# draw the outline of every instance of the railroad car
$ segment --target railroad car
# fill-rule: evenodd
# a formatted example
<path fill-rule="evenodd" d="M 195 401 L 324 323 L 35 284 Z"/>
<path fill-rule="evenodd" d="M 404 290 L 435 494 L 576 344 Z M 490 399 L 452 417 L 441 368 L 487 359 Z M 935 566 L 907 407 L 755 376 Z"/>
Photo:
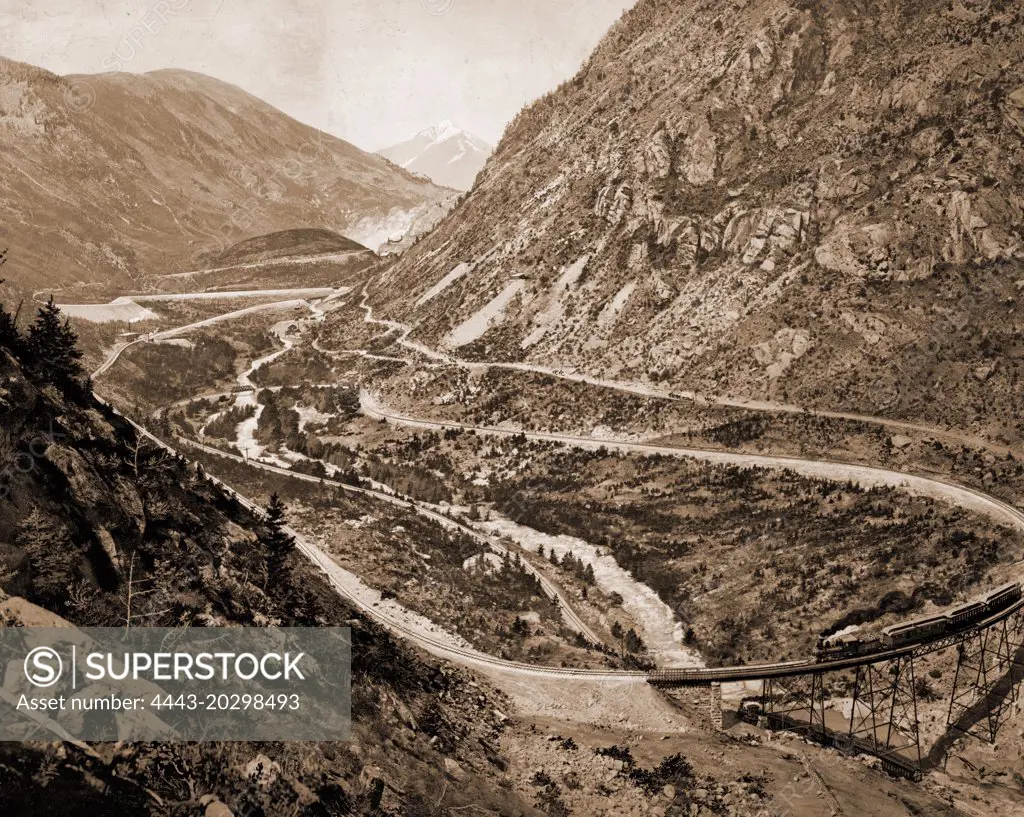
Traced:
<path fill-rule="evenodd" d="M 941 635 L 950 629 L 950 622 L 945 614 L 938 614 L 915 619 L 889 626 L 882 630 L 881 641 L 886 648 L 893 648 L 920 641 L 925 641 Z"/>
<path fill-rule="evenodd" d="M 1022 587 L 1020 583 L 1008 583 L 989 592 L 978 600 L 965 603 L 951 609 L 942 614 L 930 616 L 896 624 L 884 629 L 882 633 L 882 642 L 884 646 L 892 648 L 902 646 L 919 641 L 923 642 L 950 633 L 954 633 L 988 618 L 996 614 L 1019 601 L 1022 595 Z"/>
<path fill-rule="evenodd" d="M 756 726 L 759 722 L 760 717 L 763 715 L 763 707 L 760 699 L 746 698 L 742 700 L 738 709 L 738 716 L 741 721 Z"/>
<path fill-rule="evenodd" d="M 950 626 L 950 630 L 957 630 L 982 619 L 986 617 L 989 608 L 982 600 L 965 603 L 946 611 L 945 616 Z"/>
<path fill-rule="evenodd" d="M 1014 604 L 1020 600 L 1022 595 L 1022 587 L 1020 583 L 1011 582 L 1003 585 L 983 596 L 982 600 L 988 608 L 989 612 L 993 614 Z"/>

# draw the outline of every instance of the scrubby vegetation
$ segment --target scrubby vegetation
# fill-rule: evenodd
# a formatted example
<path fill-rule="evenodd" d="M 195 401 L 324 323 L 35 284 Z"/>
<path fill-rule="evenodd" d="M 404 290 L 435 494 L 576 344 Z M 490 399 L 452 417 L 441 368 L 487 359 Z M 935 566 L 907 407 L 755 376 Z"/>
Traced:
<path fill-rule="evenodd" d="M 398 373 L 383 381 L 383 393 L 388 404 L 422 417 L 434 417 L 482 426 L 514 425 L 525 429 L 590 435 L 595 428 L 606 428 L 625 438 L 633 435 L 683 446 L 833 459 L 905 468 L 923 473 L 940 473 L 1016 503 L 1024 503 L 1024 450 L 1005 439 L 987 441 L 972 431 L 895 429 L 867 420 L 844 419 L 803 412 L 763 412 L 710 404 L 700 398 L 676 400 L 632 394 L 535 373 L 492 369 L 473 379 L 465 369 L 439 367 L 426 370 Z M 384 371 L 374 374 L 379 378 L 389 377 Z"/>
<path fill-rule="evenodd" d="M 704 465 L 666 457 L 622 458 L 537 445 L 502 464 L 519 477 L 496 482 L 489 492 L 499 509 L 528 517 L 531 525 L 547 533 L 572 535 L 609 548 L 621 565 L 654 589 L 691 628 L 691 638 L 714 664 L 807 655 L 819 631 L 847 624 L 888 623 L 932 605 L 944 606 L 992 579 L 998 566 L 1018 558 L 1024 547 L 1016 533 L 931 500 L 915 499 L 893 489 L 863 489 L 854 485 L 808 479 L 791 473 Z"/>
<path fill-rule="evenodd" d="M 1014 532 L 938 502 L 913 497 L 894 489 L 864 490 L 852 484 L 816 480 L 785 472 L 713 466 L 671 457 L 616 456 L 527 441 L 520 436 L 501 439 L 451 430 L 445 434 L 417 433 L 403 444 L 387 443 L 390 456 L 432 462 L 458 476 L 458 502 L 493 503 L 500 512 L 548 534 L 575 536 L 608 549 L 636 579 L 652 587 L 688 627 L 688 640 L 716 664 L 808 655 L 818 633 L 851 624 L 881 626 L 936 606 L 944 606 L 999 578 L 1001 567 L 1018 558 L 1024 547 Z"/>
<path fill-rule="evenodd" d="M 219 413 L 204 426 L 204 433 L 208 436 L 221 438 L 233 442 L 237 436 L 237 426 L 246 420 L 252 418 L 257 410 L 252 406 L 232 406 Z"/>
<path fill-rule="evenodd" d="M 230 335 L 211 328 L 194 330 L 178 345 L 163 343 L 140 343 L 125 351 L 114 368 L 104 374 L 101 382 L 103 393 L 127 409 L 133 417 L 144 418 L 158 410 L 216 388 L 227 390 L 235 386 L 238 368 L 242 361 L 255 359 L 274 349 L 274 340 L 266 330 L 270 324 L 281 319 L 280 315 L 252 315 L 232 322 Z M 160 372 L 160 377 L 154 377 L 153 372 Z"/>
<path fill-rule="evenodd" d="M 129 393 L 133 404 L 138 406 L 138 416 L 145 416 L 157 407 L 164 406 L 186 398 L 217 384 L 229 385 L 235 376 L 236 364 L 241 356 L 239 350 L 231 341 L 211 332 L 199 332 L 189 337 L 191 345 L 187 348 L 152 344 L 140 344 L 125 352 L 115 370 L 104 379 L 104 388 L 110 391 Z M 248 353 L 254 356 L 265 349 L 267 342 L 259 332 L 250 337 L 254 342 Z M 160 378 L 152 378 L 152 372 L 161 372 Z"/>
<path fill-rule="evenodd" d="M 442 756 L 431 738 L 443 734 L 443 751 L 458 755 L 470 782 L 447 793 L 452 808 L 471 802 L 522 811 L 524 806 L 487 780 L 501 718 L 494 707 L 507 705 L 492 692 L 416 656 L 345 604 L 310 565 L 294 553 L 283 525 L 286 509 L 281 501 L 271 501 L 266 520 L 254 516 L 195 467 L 141 439 L 125 420 L 93 399 L 76 363 L 71 332 L 47 306 L 26 337 L 10 331 L 7 319 L 0 357 L 0 462 L 0 543 L 0 598 L 8 610 L 2 626 L 17 625 L 30 600 L 78 625 L 347 625 L 353 627 L 353 743 L 347 745 L 251 744 L 77 746 L 60 742 L 0 747 L 0 782 L 5 810 L 21 815 L 179 815 L 199 813 L 217 804 L 235 814 L 367 814 L 420 802 L 440 785 Z M 270 780 L 248 778 L 244 767 L 263 756 L 275 770 Z M 45 365 L 23 366 L 27 348 L 42 349 L 51 332 Z M 431 735 L 416 726 L 420 717 L 433 724 Z M 6 598 L 4 590 L 23 594 L 28 601 Z M 129 602 L 129 579 L 136 592 Z"/>
<path fill-rule="evenodd" d="M 568 666 L 621 666 L 617 649 L 593 647 L 564 625 L 557 605 L 545 595 L 536 578 L 525 570 L 521 555 L 500 557 L 463 532 L 447 529 L 407 508 L 401 508 L 371 498 L 348 494 L 337 488 L 264 471 L 200 451 L 195 456 L 213 472 L 251 497 L 277 495 L 290 506 L 295 525 L 345 567 L 403 606 L 439 622 L 485 652 L 509 659 Z M 635 657 L 644 652 L 643 642 L 622 632 L 622 644 L 632 646 Z M 636 657 L 630 658 L 631 666 L 643 663 Z M 305 471 L 297 464 L 293 470 Z"/>

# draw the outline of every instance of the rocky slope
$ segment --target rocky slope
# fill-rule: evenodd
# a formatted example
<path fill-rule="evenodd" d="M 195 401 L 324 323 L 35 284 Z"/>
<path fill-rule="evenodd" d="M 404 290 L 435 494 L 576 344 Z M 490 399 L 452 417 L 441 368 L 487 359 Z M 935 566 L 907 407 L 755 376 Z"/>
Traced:
<path fill-rule="evenodd" d="M 493 148 L 479 138 L 458 128 L 450 121 L 446 120 L 422 131 L 409 140 L 377 152 L 401 167 L 429 178 L 437 184 L 463 191 L 471 188 L 475 179 Z"/>
<path fill-rule="evenodd" d="M 54 288 L 76 282 L 129 281 L 142 274 L 188 270 L 243 239 L 277 230 L 311 226 L 333 230 L 374 249 L 394 234 L 418 233 L 438 219 L 451 193 L 354 146 L 304 125 L 232 85 L 198 74 L 175 70 L 149 73 L 59 77 L 42 69 L 0 58 L 0 204 L 5 214 L 0 245 L 11 247 L 11 262 L 5 273 L 24 289 Z"/>
<path fill-rule="evenodd" d="M 75 384 L 50 382 L 24 360 L 24 351 L 0 344 L 0 626 L 122 626 L 127 614 L 128 577 L 135 588 L 130 614 L 136 626 L 267 626 L 352 626 L 353 738 L 345 744 L 81 744 L 44 741 L 0 746 L 0 784 L 4 813 L 23 815 L 233 815 L 422 813 L 443 788 L 450 808 L 486 807 L 494 813 L 535 814 L 522 800 L 498 787 L 497 741 L 509 706 L 494 690 L 399 644 L 341 600 L 320 574 L 295 553 L 268 583 L 268 527 L 194 467 L 139 439 L 131 426 Z M 261 764 L 270 776 L 253 781 L 251 770 Z"/>
<path fill-rule="evenodd" d="M 387 314 L 416 324 L 412 337 L 464 356 L 552 362 L 622 379 L 805 404 L 931 419 L 1017 439 L 1023 430 L 1013 408 L 1024 348 L 1019 301 L 1024 284 L 1024 149 L 1024 10 L 1010 0 L 856 0 L 737 0 L 725 6 L 701 0 L 643 0 L 613 28 L 577 76 L 518 115 L 463 204 L 382 279 L 373 298 Z"/>

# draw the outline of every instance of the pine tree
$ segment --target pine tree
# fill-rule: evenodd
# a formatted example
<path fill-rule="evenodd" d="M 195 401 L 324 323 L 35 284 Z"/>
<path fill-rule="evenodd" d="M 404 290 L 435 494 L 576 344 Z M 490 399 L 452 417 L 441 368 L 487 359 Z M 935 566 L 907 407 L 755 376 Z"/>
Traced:
<path fill-rule="evenodd" d="M 38 310 L 35 321 L 30 328 L 25 344 L 25 361 L 30 371 L 40 382 L 49 383 L 64 388 L 75 384 L 84 375 L 80 361 L 83 353 L 77 348 L 77 336 L 67 319 L 61 321 L 61 314 L 51 295 L 48 302 Z"/>
<path fill-rule="evenodd" d="M 284 523 L 286 512 L 286 507 L 276 492 L 271 495 L 266 511 L 266 515 L 267 523 L 273 528 L 280 528 Z"/>
<path fill-rule="evenodd" d="M 268 550 L 268 569 L 269 577 L 273 577 L 283 569 L 288 557 L 294 549 L 295 542 L 291 535 L 286 531 L 286 506 L 275 492 L 270 498 L 266 511 L 266 520 L 269 533 L 265 540 Z"/>
<path fill-rule="evenodd" d="M 16 324 L 16 317 L 7 311 L 2 303 L 0 305 L 0 348 L 5 349 L 12 353 L 17 353 L 21 341 Z M 7 262 L 7 250 L 0 250 L 0 268 Z M 0 279 L 0 285 L 5 284 L 5 279 Z"/>
<path fill-rule="evenodd" d="M 32 581 L 30 599 L 51 609 L 61 610 L 67 600 L 69 589 L 78 577 L 78 567 L 81 557 L 72 543 L 71 532 L 59 519 L 49 516 L 36 507 L 21 524 L 18 532 L 17 543 L 25 549 L 31 568 Z"/>
<path fill-rule="evenodd" d="M 5 309 L 3 304 L 0 304 L 0 347 L 16 355 L 20 345 L 20 335 L 18 332 L 14 316 Z M 4 279 L 0 279 L 1 285 Z"/>

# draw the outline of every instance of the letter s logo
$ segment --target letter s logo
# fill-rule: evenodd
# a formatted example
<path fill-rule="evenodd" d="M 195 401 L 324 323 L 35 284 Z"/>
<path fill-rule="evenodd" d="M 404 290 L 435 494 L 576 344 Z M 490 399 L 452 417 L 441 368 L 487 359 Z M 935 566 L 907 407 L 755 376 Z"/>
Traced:
<path fill-rule="evenodd" d="M 52 647 L 39 647 L 32 650 L 27 656 L 24 663 L 24 673 L 29 682 L 35 686 L 44 688 L 53 686 L 60 678 L 63 671 L 63 663 L 61 657 Z"/>

